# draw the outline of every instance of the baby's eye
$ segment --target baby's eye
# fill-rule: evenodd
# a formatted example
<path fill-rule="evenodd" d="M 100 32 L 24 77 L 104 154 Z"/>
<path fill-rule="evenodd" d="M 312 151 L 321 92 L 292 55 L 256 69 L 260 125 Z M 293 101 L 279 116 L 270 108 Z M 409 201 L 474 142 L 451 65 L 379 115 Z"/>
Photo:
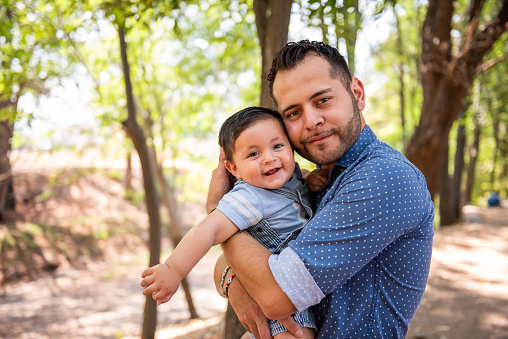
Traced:
<path fill-rule="evenodd" d="M 283 144 L 278 144 L 274 145 L 273 149 L 278 149 L 284 146 Z"/>
<path fill-rule="evenodd" d="M 248 154 L 247 158 L 249 158 L 257 156 L 259 153 L 257 152 L 252 152 Z"/>

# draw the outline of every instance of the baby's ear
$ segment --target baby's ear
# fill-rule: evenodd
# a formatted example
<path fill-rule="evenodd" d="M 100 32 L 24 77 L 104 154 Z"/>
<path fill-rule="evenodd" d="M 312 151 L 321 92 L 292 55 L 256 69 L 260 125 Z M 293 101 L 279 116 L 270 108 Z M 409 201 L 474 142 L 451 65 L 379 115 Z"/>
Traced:
<path fill-rule="evenodd" d="M 239 176 L 237 169 L 237 167 L 232 161 L 226 160 L 225 159 L 224 164 L 225 166 L 228 171 L 234 176 L 238 179 L 242 179 Z"/>

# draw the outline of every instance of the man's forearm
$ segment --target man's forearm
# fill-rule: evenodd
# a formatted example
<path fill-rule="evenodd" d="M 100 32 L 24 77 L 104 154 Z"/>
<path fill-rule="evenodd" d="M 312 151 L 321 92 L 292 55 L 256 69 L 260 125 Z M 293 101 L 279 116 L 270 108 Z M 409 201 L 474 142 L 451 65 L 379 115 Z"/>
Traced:
<path fill-rule="evenodd" d="M 226 259 L 233 269 L 238 278 L 247 291 L 254 300 L 261 308 L 267 317 L 273 319 L 279 319 L 290 315 L 296 311 L 296 309 L 286 294 L 282 291 L 274 278 L 272 273 L 268 264 L 268 259 L 272 253 L 249 235 L 242 233 L 237 233 L 222 244 Z"/>

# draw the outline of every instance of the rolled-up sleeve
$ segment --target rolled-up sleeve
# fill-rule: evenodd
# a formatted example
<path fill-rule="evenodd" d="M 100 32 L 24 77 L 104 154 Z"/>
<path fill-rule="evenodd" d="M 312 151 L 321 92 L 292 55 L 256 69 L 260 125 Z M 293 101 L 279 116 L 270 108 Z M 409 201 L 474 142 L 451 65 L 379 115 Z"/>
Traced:
<path fill-rule="evenodd" d="M 269 259 L 269 266 L 276 280 L 280 287 L 286 294 L 298 311 L 302 311 L 309 307 L 318 303 L 324 298 L 324 294 L 314 280 L 298 255 L 291 248 L 287 248 L 278 255 L 272 255 Z"/>

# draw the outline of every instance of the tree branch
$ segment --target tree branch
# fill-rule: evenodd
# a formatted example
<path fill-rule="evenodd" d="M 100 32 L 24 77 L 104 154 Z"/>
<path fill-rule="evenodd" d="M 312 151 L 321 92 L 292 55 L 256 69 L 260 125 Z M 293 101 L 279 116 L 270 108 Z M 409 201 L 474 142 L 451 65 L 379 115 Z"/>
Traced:
<path fill-rule="evenodd" d="M 484 1 L 485 0 L 471 0 L 470 5 L 468 10 L 469 22 L 470 22 L 476 19 L 477 20 L 480 14 L 483 7 Z"/>
<path fill-rule="evenodd" d="M 453 76 L 453 74 L 457 65 L 460 61 L 464 60 L 470 51 L 471 43 L 472 42 L 474 33 L 477 27 L 478 21 L 478 17 L 470 17 L 470 21 L 466 27 L 466 36 L 464 41 L 459 51 L 458 55 L 451 60 L 447 68 L 447 76 L 450 80 Z"/>
<path fill-rule="evenodd" d="M 491 59 L 484 63 L 479 67 L 478 73 L 482 73 L 499 64 L 506 60 L 508 60 L 508 54 L 505 55 L 497 58 Z"/>
<path fill-rule="evenodd" d="M 483 57 L 492 47 L 493 45 L 499 38 L 507 29 L 508 15 L 508 0 L 504 0 L 503 5 L 498 14 L 497 17 L 492 20 L 483 31 L 479 32 L 474 42 L 471 47 L 472 52 L 471 53 L 469 62 L 476 65 L 480 64 Z"/>
<path fill-rule="evenodd" d="M 450 36 L 451 26 L 451 21 L 453 14 L 453 4 L 449 1 L 429 0 L 426 18 L 423 24 L 422 33 L 422 75 L 433 73 L 438 73 L 445 74 L 447 69 L 448 64 L 451 57 L 451 40 Z"/>
<path fill-rule="evenodd" d="M 466 28 L 466 38 L 458 56 L 452 60 L 448 66 L 447 75 L 450 80 L 458 64 L 464 60 L 475 69 L 479 69 L 480 72 L 484 72 L 483 67 L 485 64 L 478 67 L 486 53 L 490 50 L 498 39 L 507 29 L 508 11 L 508 0 L 504 0 L 503 6 L 495 19 L 494 18 L 483 31 L 479 32 L 475 39 L 473 39 L 478 23 L 478 16 L 481 11 L 482 4 L 480 0 L 474 0 L 471 4 L 469 15 L 472 21 L 469 22 Z"/>
<path fill-rule="evenodd" d="M 10 99 L 3 99 L 5 100 L 0 100 L 0 110 L 1 110 L 10 106 L 14 104 Z"/>
<path fill-rule="evenodd" d="M 65 29 L 64 21 L 62 12 L 59 6 L 54 2 L 55 7 L 58 12 L 58 24 L 57 28 L 61 30 L 65 35 L 68 39 L 69 42 L 73 48 L 74 54 L 84 67 L 94 83 L 96 89 L 100 94 L 100 83 L 95 75 L 91 70 L 88 64 L 80 52 L 78 46 L 74 40 L 70 35 Z"/>

